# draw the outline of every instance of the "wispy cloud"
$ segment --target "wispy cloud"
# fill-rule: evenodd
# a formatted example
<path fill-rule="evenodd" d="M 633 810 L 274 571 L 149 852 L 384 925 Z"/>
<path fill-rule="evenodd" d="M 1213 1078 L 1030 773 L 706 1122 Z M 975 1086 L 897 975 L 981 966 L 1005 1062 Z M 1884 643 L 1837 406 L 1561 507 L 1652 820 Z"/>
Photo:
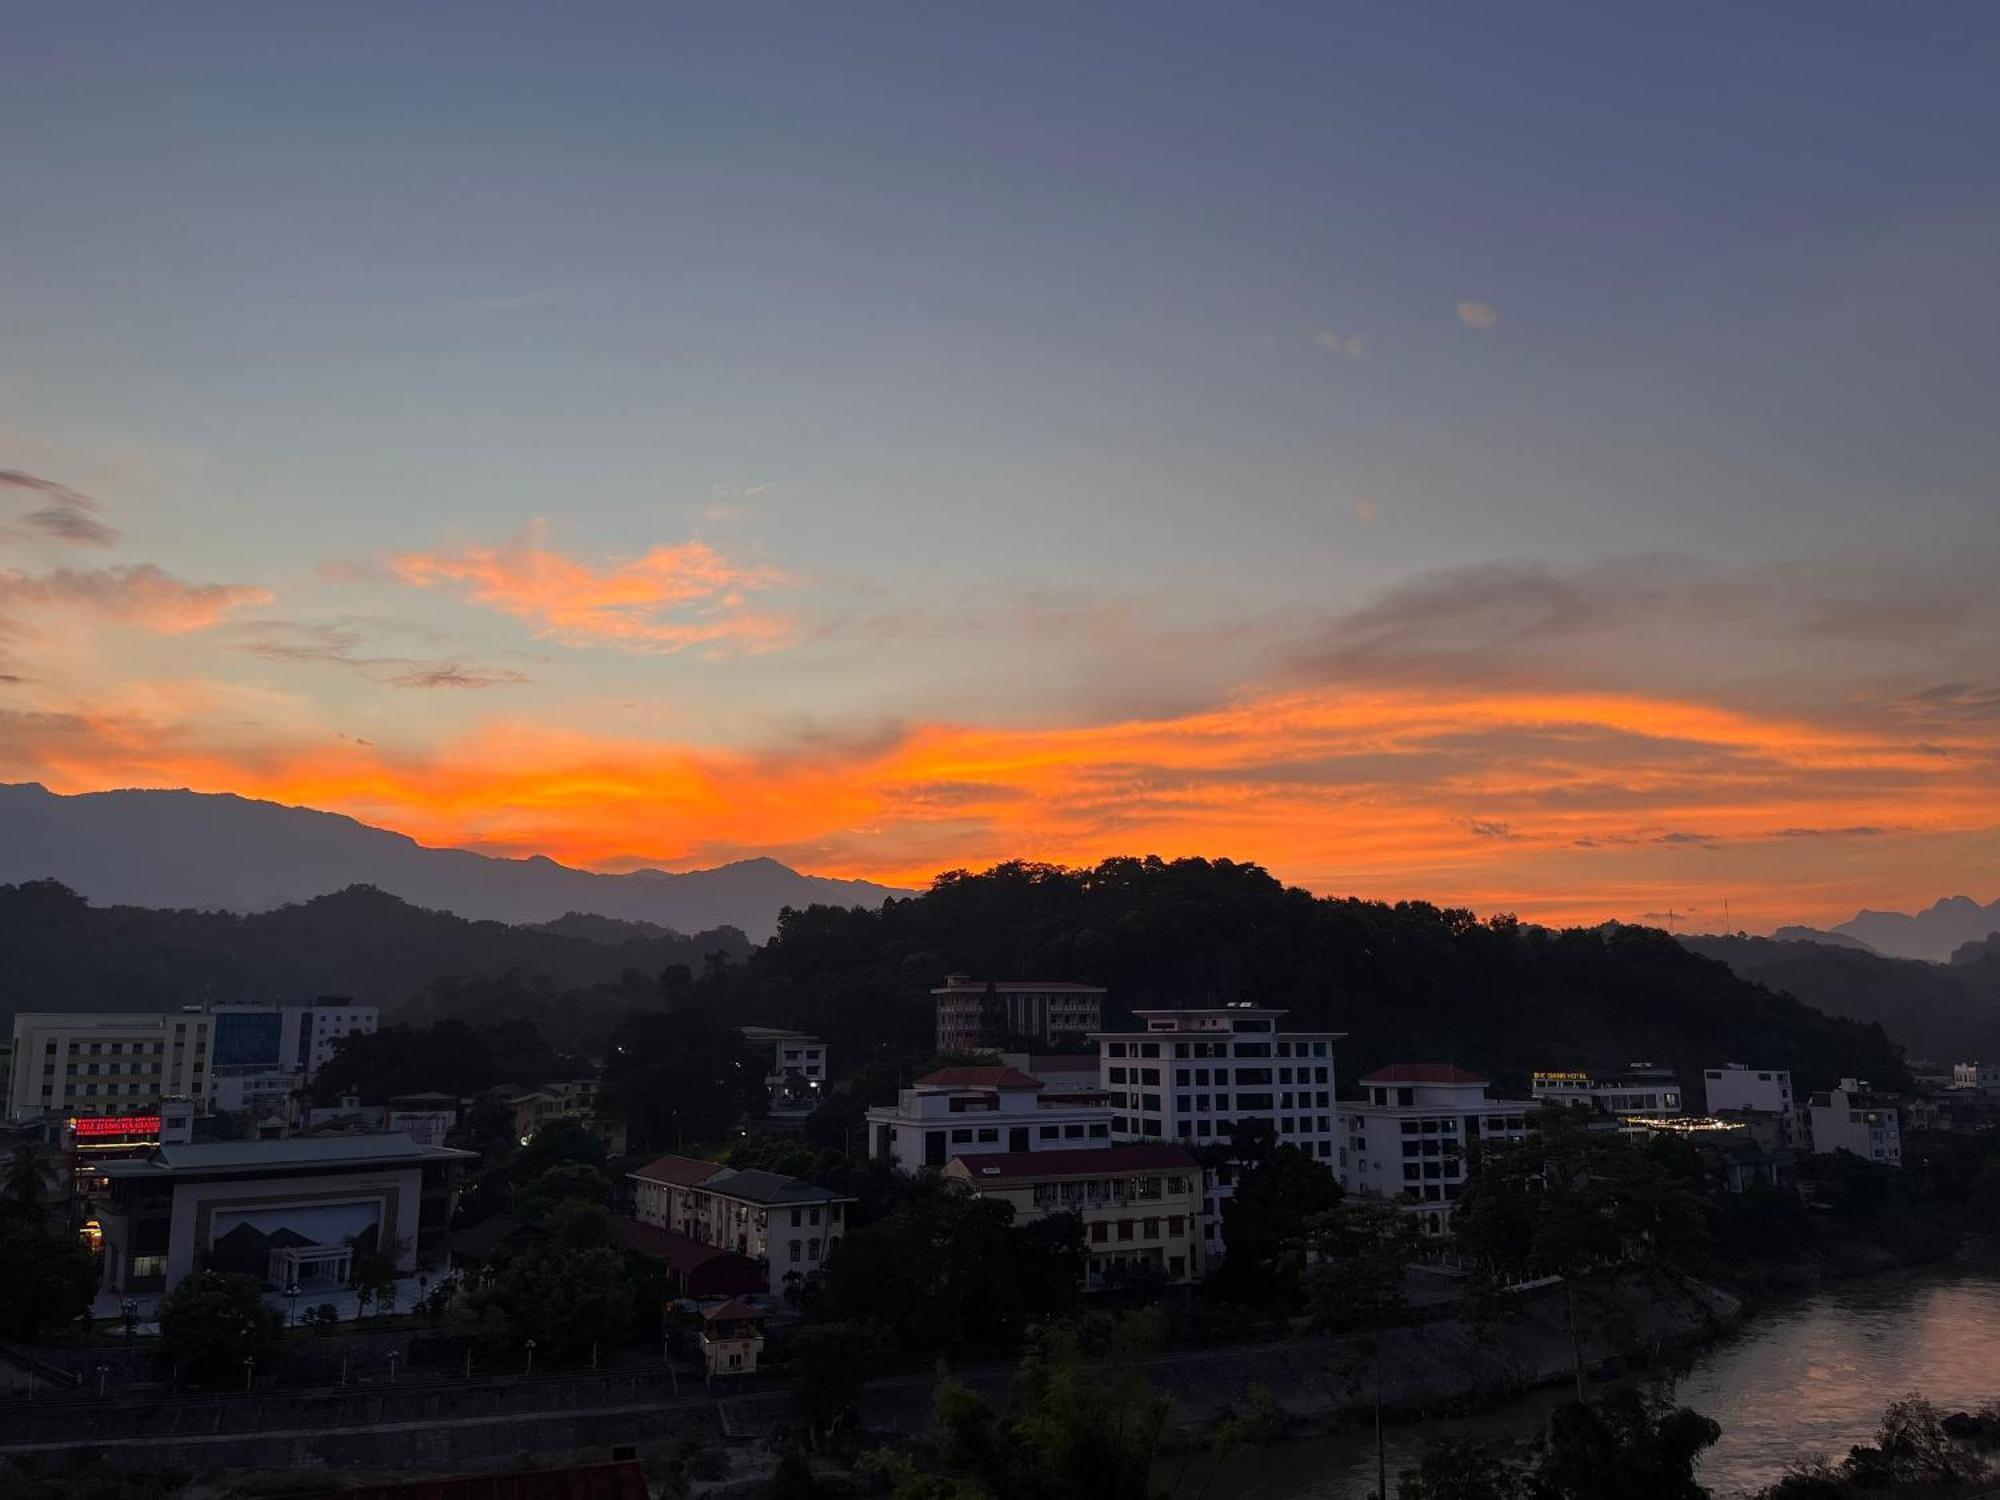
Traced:
<path fill-rule="evenodd" d="M 234 610 L 270 602 L 272 595 L 262 588 L 229 584 L 190 584 L 150 563 L 87 570 L 60 569 L 40 574 L 0 569 L 0 610 L 78 607 L 104 617 L 172 635 L 208 630 Z"/>
<path fill-rule="evenodd" d="M 1460 301 L 1456 307 L 1456 314 L 1462 325 L 1469 329 L 1483 331 L 1490 330 L 1497 326 L 1500 320 L 1498 312 L 1489 304 L 1477 301 Z"/>
<path fill-rule="evenodd" d="M 336 665 L 392 687 L 418 689 L 478 689 L 526 683 L 532 680 L 528 673 L 512 668 L 480 665 L 455 657 L 425 659 L 413 656 L 373 653 L 366 650 L 370 627 L 377 623 L 349 618 L 326 622 L 263 620 L 241 622 L 232 632 L 244 650 L 271 661 Z"/>
<path fill-rule="evenodd" d="M 786 575 L 766 565 L 736 562 L 705 541 L 658 546 L 639 556 L 593 565 L 561 554 L 548 545 L 546 523 L 536 522 L 520 538 L 499 546 L 471 546 L 454 552 L 398 554 L 389 563 L 401 580 L 416 587 L 455 586 L 467 599 L 533 623 L 539 634 L 572 646 L 610 646 L 625 650 L 673 652 L 695 647 L 754 649 L 776 646 L 791 635 L 789 620 L 750 608 L 749 595 L 780 585 Z"/>
<path fill-rule="evenodd" d="M 71 543 L 108 547 L 118 539 L 118 531 L 100 519 L 103 507 L 89 497 L 65 485 L 20 470 L 0 469 L 0 487 L 25 492 L 39 499 L 40 505 L 19 518 L 20 523 L 48 537 Z"/>
<path fill-rule="evenodd" d="M 1349 360 L 1356 363 L 1365 362 L 1369 353 L 1369 336 L 1360 334 L 1344 334 L 1331 330 L 1315 333 L 1313 341 L 1316 346 L 1329 352 L 1343 355 Z"/>

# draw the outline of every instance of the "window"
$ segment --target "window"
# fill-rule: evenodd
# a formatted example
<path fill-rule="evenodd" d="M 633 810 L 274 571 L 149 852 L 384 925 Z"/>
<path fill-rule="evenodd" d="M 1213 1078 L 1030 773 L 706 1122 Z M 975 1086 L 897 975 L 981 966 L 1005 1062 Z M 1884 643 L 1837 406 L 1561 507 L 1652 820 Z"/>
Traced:
<path fill-rule="evenodd" d="M 1109 1132 L 1106 1124 L 1100 1122 L 1089 1125 L 1087 1134 L 1092 1138 L 1106 1138 Z"/>
<path fill-rule="evenodd" d="M 1060 1138 L 1062 1128 L 1052 1125 L 1045 1125 L 1038 1128 L 1038 1139 L 1049 1140 Z"/>
<path fill-rule="evenodd" d="M 954 1128 L 951 1132 L 951 1138 L 954 1143 L 970 1143 L 973 1138 L 973 1131 L 968 1127 Z"/>
<path fill-rule="evenodd" d="M 1116 1084 L 1124 1084 L 1127 1080 L 1127 1070 L 1122 1067 L 1113 1067 L 1108 1069 L 1107 1078 L 1109 1083 Z"/>
<path fill-rule="evenodd" d="M 1122 1219 L 1117 1222 L 1117 1237 L 1119 1241 L 1124 1242 L 1131 1241 L 1134 1237 L 1135 1228 L 1134 1221 L 1127 1219 Z"/>
<path fill-rule="evenodd" d="M 808 1241 L 808 1258 L 816 1262 L 820 1257 L 820 1239 L 811 1237 Z"/>
<path fill-rule="evenodd" d="M 982 1127 L 977 1130 L 977 1143 L 998 1143 L 998 1127 Z"/>
<path fill-rule="evenodd" d="M 793 1239 L 789 1241 L 789 1254 L 791 1259 L 795 1261 L 801 1257 L 801 1241 L 797 1239 Z"/>
<path fill-rule="evenodd" d="M 1079 1124 L 1070 1124 L 1063 1127 L 1063 1134 L 1065 1138 L 1081 1138 L 1084 1134 L 1084 1127 Z"/>
<path fill-rule="evenodd" d="M 1102 1220 L 1093 1222 L 1090 1226 L 1090 1239 L 1092 1243 L 1105 1243 L 1108 1238 L 1108 1225 Z"/>

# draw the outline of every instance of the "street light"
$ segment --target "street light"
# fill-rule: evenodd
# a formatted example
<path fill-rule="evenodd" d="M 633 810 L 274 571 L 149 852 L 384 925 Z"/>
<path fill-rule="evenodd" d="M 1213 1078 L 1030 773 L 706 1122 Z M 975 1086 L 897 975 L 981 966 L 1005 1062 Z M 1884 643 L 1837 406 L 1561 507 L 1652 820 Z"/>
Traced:
<path fill-rule="evenodd" d="M 534 1338 L 530 1338 L 525 1341 L 526 1363 L 524 1374 L 532 1375 L 534 1352 L 537 1346 Z"/>
<path fill-rule="evenodd" d="M 100 1362 L 94 1367 L 98 1382 L 98 1394 L 100 1398 L 104 1397 L 106 1380 L 110 1368 L 107 1363 Z"/>
<path fill-rule="evenodd" d="M 301 1292 L 301 1287 L 294 1281 L 285 1287 L 283 1294 L 288 1302 L 288 1328 L 295 1327 L 296 1302 Z"/>
<path fill-rule="evenodd" d="M 121 1309 L 124 1320 L 126 1342 L 131 1342 L 134 1336 L 139 1309 L 139 1304 L 136 1299 L 126 1298 L 121 1301 Z"/>
<path fill-rule="evenodd" d="M 245 1355 L 243 1362 L 246 1371 L 245 1390 L 246 1395 L 252 1393 L 256 1360 L 254 1355 Z"/>
<path fill-rule="evenodd" d="M 400 1351 L 392 1350 L 387 1355 L 389 1370 L 389 1380 L 392 1385 L 396 1384 L 397 1376 L 398 1360 L 402 1357 Z"/>

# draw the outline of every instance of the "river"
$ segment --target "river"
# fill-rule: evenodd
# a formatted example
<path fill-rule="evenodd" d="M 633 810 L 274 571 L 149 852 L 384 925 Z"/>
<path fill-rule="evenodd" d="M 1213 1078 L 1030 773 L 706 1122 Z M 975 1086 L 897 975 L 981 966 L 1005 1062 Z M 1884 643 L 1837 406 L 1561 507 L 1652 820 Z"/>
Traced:
<path fill-rule="evenodd" d="M 1735 1500 L 1777 1480 L 1792 1460 L 1817 1453 L 1838 1460 L 1852 1444 L 1869 1440 L 1885 1403 L 1918 1389 L 1946 1410 L 1970 1410 L 2000 1398 L 2000 1254 L 1848 1280 L 1764 1310 L 1728 1339 L 1706 1350 L 1674 1388 L 1676 1398 L 1722 1423 L 1723 1437 L 1703 1459 L 1699 1477 L 1719 1500 Z M 1169 1474 L 1178 1500 L 1362 1500 L 1373 1491 L 1375 1463 L 1371 1434 L 1347 1433 L 1238 1451 L 1217 1470 L 1203 1457 Z M 1562 1392 L 1544 1392 L 1473 1418 L 1390 1428 L 1388 1439 L 1391 1494 L 1398 1469 L 1414 1466 L 1428 1437 L 1442 1432 L 1466 1436 L 1532 1435 L 1562 1397 Z"/>

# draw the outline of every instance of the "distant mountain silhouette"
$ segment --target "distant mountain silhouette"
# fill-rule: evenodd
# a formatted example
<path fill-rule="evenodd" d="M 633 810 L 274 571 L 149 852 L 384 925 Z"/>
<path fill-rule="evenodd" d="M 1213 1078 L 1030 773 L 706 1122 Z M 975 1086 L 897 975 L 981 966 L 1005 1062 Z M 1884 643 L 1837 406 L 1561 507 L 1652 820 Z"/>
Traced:
<path fill-rule="evenodd" d="M 1862 910 L 1856 917 L 1833 928 L 1834 933 L 1856 939 L 1875 951 L 1890 956 L 1945 963 L 1963 944 L 1979 942 L 2000 929 L 2000 900 L 1984 905 L 1963 894 L 1940 900 L 1914 915 L 1897 912 Z"/>
<path fill-rule="evenodd" d="M 806 876 L 772 859 L 753 859 L 680 875 L 651 869 L 613 876 L 566 867 L 546 857 L 498 859 L 463 850 L 427 848 L 406 837 L 344 816 L 229 795 L 175 790 L 131 790 L 61 796 L 33 783 L 0 786 L 0 883 L 53 878 L 105 905 L 261 911 L 365 883 L 421 907 L 513 924 L 558 923 L 577 913 L 692 932 L 732 925 L 760 942 L 774 932 L 781 907 L 813 905 L 874 906 L 900 891 L 871 883 Z M 644 934 L 599 935 L 613 942 Z"/>
<path fill-rule="evenodd" d="M 475 991 L 496 1004 L 513 990 L 575 994 L 595 986 L 649 994 L 664 969 L 677 964 L 699 972 L 717 952 L 740 964 L 753 950 L 742 932 L 731 927 L 614 940 L 483 921 L 417 907 L 379 890 L 360 885 L 259 913 L 92 905 L 60 883 L 42 880 L 0 887 L 0 1028 L 14 1009 L 83 1010 L 154 1010 L 207 1001 L 305 1001 L 319 994 L 339 994 L 388 1007 L 411 1001 L 440 985 L 455 995 Z"/>
<path fill-rule="evenodd" d="M 1843 947 L 1872 952 L 1870 945 L 1846 933 L 1824 930 L 1801 925 L 1787 925 L 1775 929 L 1771 935 L 1771 941 L 1815 943 L 1826 946 Z"/>

